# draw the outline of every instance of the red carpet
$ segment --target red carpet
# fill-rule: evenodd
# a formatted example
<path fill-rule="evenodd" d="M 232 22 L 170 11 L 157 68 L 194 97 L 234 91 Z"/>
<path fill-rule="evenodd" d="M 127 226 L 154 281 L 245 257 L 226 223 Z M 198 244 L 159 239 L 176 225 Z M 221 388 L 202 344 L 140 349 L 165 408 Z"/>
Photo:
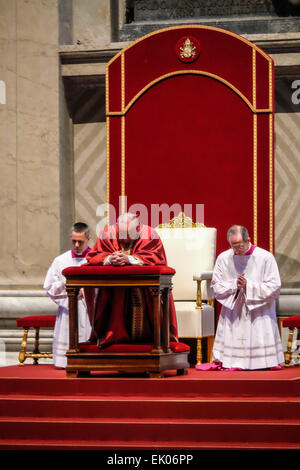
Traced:
<path fill-rule="evenodd" d="M 198 372 L 191 368 L 188 375 L 179 377 L 171 372 L 163 379 L 152 379 L 142 376 L 130 376 L 111 373 L 98 373 L 89 378 L 66 378 L 65 371 L 55 369 L 49 365 L 27 365 L 0 368 L 0 449 L 56 450 L 149 449 L 300 449 L 300 367 L 291 367 L 280 371 L 224 372 Z"/>

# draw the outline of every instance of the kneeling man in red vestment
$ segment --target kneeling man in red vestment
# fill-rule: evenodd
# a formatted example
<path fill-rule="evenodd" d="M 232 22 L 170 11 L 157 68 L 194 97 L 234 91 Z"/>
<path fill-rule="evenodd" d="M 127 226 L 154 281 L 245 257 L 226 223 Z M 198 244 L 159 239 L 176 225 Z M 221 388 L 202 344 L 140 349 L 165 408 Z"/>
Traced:
<path fill-rule="evenodd" d="M 115 288 L 102 288 L 98 289 L 90 288 L 85 288 L 85 296 L 88 310 L 92 325 L 92 334 L 90 340 L 97 343 L 100 349 L 115 343 L 144 342 L 153 340 L 153 314 L 151 294 L 147 288 L 129 288 L 117 287 Z M 86 257 L 90 265 L 124 266 L 129 265 L 167 265 L 166 256 L 162 242 L 155 230 L 148 226 L 140 224 L 138 217 L 134 214 L 127 213 L 120 216 L 116 225 L 106 227 L 100 234 L 94 246 Z M 177 340 L 177 326 L 175 308 L 173 298 L 170 294 L 170 340 Z"/>

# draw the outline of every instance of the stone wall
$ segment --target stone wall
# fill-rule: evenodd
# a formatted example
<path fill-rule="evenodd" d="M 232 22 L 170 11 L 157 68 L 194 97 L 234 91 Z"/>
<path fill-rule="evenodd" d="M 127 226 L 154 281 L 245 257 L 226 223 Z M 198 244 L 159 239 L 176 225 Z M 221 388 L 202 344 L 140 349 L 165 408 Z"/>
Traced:
<path fill-rule="evenodd" d="M 80 124 L 74 125 L 74 159 L 75 181 L 75 219 L 87 223 L 91 229 L 91 246 L 96 240 L 96 227 L 101 218 L 99 212 L 97 216 L 97 208 L 100 204 L 104 204 L 107 198 L 106 191 L 106 123 L 97 123 Z"/>
<path fill-rule="evenodd" d="M 0 0 L 0 52 L 1 56 L 0 69 L 1 90 L 0 109 L 0 146 L 1 150 L 0 171 L 1 200 L 0 214 L 3 225 L 1 244 L 0 288 L 31 287 L 41 286 L 50 263 L 55 256 L 69 248 L 69 229 L 76 216 L 83 218 L 82 210 L 75 210 L 73 136 L 74 129 L 65 100 L 65 92 L 60 71 L 59 44 L 78 44 L 78 48 L 95 47 L 105 47 L 110 41 L 110 1 L 89 0 L 85 2 L 78 0 Z"/>
<path fill-rule="evenodd" d="M 1 150 L 0 171 L 1 202 L 0 213 L 2 222 L 0 286 L 29 285 L 40 285 L 50 260 L 60 249 L 60 196 L 59 173 L 60 162 L 59 131 L 60 120 L 59 111 L 59 87 L 58 32 L 58 6 L 56 0 L 44 2 L 37 0 L 0 0 L 0 56 L 0 78 L 6 83 L 6 104 L 0 104 L 0 146 Z"/>

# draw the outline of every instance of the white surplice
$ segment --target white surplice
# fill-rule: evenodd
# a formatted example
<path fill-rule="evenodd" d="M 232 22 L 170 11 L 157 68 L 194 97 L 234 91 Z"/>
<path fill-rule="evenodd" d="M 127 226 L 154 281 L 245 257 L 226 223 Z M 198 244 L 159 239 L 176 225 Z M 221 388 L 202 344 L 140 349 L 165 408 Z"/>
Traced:
<path fill-rule="evenodd" d="M 48 271 L 44 283 L 44 287 L 49 297 L 59 306 L 53 336 L 53 364 L 57 367 L 66 367 L 67 363 L 66 352 L 69 347 L 69 322 L 68 299 L 67 293 L 65 288 L 66 278 L 62 275 L 62 271 L 66 268 L 72 266 L 79 266 L 87 262 L 85 257 L 72 257 L 72 251 L 70 250 L 55 258 Z M 79 342 L 84 342 L 89 339 L 91 331 L 91 324 L 87 313 L 86 304 L 83 298 L 78 301 L 78 320 Z"/>
<path fill-rule="evenodd" d="M 222 305 L 213 348 L 213 362 L 221 362 L 224 368 L 261 369 L 277 366 L 284 361 L 281 340 L 277 323 L 275 302 L 279 295 L 281 284 L 278 268 L 274 256 L 269 252 L 256 246 L 252 254 L 243 256 L 235 255 L 232 249 L 227 250 L 219 255 L 215 264 L 211 286 L 217 299 Z M 247 283 L 246 290 L 242 289 L 238 291 L 237 284 L 237 275 L 244 273 Z"/>

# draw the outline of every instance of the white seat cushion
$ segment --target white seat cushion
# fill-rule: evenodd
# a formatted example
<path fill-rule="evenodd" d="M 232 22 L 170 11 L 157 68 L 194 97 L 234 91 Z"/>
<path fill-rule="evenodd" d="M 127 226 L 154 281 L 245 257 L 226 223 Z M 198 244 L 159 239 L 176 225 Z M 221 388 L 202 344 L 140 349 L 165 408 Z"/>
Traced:
<path fill-rule="evenodd" d="M 173 278 L 173 292 L 174 300 L 196 300 L 196 283 L 192 278 L 200 276 L 201 272 L 212 271 L 214 266 L 216 249 L 216 228 L 202 227 L 204 228 L 158 228 L 156 229 L 163 243 L 167 258 L 168 265 L 176 270 L 176 274 Z M 206 282 L 202 282 L 202 298 L 207 300 Z"/>
<path fill-rule="evenodd" d="M 178 328 L 178 336 L 187 338 L 204 337 L 214 335 L 214 309 L 211 305 L 204 304 L 201 310 L 195 308 L 195 302 L 184 302 L 176 301 L 175 304 Z"/>

